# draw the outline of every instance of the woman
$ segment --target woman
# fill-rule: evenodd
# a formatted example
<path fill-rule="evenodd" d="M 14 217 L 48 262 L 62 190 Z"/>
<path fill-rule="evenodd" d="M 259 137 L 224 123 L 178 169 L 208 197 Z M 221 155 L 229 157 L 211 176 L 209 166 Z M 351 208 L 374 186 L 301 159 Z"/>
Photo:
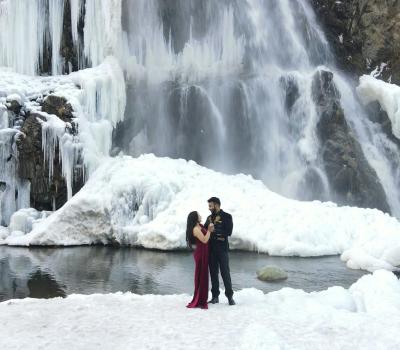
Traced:
<path fill-rule="evenodd" d="M 189 308 L 199 307 L 203 309 L 208 309 L 207 299 L 208 297 L 208 273 L 209 275 L 208 258 L 209 250 L 208 243 L 213 225 L 211 224 L 208 231 L 203 225 L 200 224 L 201 218 L 197 211 L 189 213 L 187 220 L 186 239 L 188 247 L 192 250 L 192 244 L 195 243 L 196 247 L 193 253 L 195 262 L 195 276 L 194 280 L 195 286 L 194 295 L 192 301 L 186 306 Z"/>

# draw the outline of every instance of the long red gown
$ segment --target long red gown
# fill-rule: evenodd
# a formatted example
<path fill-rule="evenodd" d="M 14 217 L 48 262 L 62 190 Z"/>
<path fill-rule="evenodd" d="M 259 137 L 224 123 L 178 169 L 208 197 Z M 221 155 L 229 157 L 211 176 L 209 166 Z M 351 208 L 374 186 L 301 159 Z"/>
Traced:
<path fill-rule="evenodd" d="M 208 305 L 207 301 L 208 295 L 209 277 L 209 269 L 208 260 L 209 250 L 208 243 L 202 243 L 196 236 L 196 247 L 193 253 L 194 258 L 195 262 L 195 273 L 194 282 L 195 286 L 194 295 L 192 301 L 186 307 L 191 308 L 199 307 L 204 309 L 208 309 Z M 201 230 L 204 235 L 207 233 L 207 229 L 201 225 Z"/>

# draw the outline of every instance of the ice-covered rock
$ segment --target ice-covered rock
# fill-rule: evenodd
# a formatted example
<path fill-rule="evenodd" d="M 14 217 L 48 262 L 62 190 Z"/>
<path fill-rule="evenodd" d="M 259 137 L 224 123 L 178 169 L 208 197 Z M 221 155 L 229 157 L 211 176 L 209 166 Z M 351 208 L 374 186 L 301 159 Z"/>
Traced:
<path fill-rule="evenodd" d="M 393 135 L 398 139 L 400 139 L 400 86 L 388 83 L 368 75 L 361 76 L 357 92 L 364 104 L 367 104 L 373 102 L 378 102 L 383 110 L 386 112 L 391 122 Z"/>
<path fill-rule="evenodd" d="M 42 213 L 33 208 L 24 208 L 16 212 L 11 216 L 10 223 L 8 227 L 10 232 L 16 231 L 20 231 L 25 234 L 31 231 L 33 227 L 33 222 L 41 217 Z"/>

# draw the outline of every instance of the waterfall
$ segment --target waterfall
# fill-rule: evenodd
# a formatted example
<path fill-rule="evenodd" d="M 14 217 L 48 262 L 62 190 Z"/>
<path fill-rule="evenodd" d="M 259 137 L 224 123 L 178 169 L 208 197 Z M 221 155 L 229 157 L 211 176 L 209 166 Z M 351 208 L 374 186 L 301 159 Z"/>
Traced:
<path fill-rule="evenodd" d="M 60 81 L 76 84 L 80 91 L 59 89 L 58 93 L 71 101 L 79 127 L 79 140 L 64 135 L 65 125 L 47 115 L 42 125 L 46 160 L 52 163 L 56 144 L 61 144 L 60 153 L 70 198 L 74 167 L 78 153 L 84 157 L 86 171 L 91 174 L 101 161 L 101 157 L 121 152 L 133 156 L 148 153 L 175 158 L 191 159 L 207 167 L 227 173 L 248 173 L 261 180 L 272 190 L 288 197 L 304 200 L 337 200 L 321 154 L 321 141 L 316 130 L 320 119 L 313 92 L 313 80 L 319 69 L 333 72 L 334 80 L 351 133 L 360 144 L 363 153 L 381 183 L 393 214 L 400 216 L 399 172 L 400 158 L 398 148 L 383 132 L 380 126 L 368 119 L 365 108 L 360 105 L 351 82 L 337 70 L 327 41 L 308 2 L 304 0 L 134 0 L 0 0 L 0 64 L 16 72 L 33 76 L 49 74 L 54 86 L 45 90 L 47 94 L 53 93 Z M 56 76 L 70 71 L 73 65 L 65 51 L 65 34 L 70 35 L 78 70 L 61 79 Z M 5 136 L 8 148 L 13 141 Z M 67 17 L 71 28 L 64 26 Z"/>
<path fill-rule="evenodd" d="M 123 58 L 122 64 L 128 73 L 128 106 L 122 130 L 117 130 L 116 145 L 125 152 L 134 155 L 151 152 L 161 156 L 181 157 L 194 160 L 206 166 L 230 173 L 246 172 L 260 178 L 273 190 L 295 198 L 316 198 L 304 186 L 305 177 L 312 173 L 320 185 L 319 199 L 329 199 L 329 185 L 318 158 L 318 142 L 315 132 L 317 117 L 311 95 L 312 78 L 318 64 L 331 64 L 331 56 L 327 42 L 318 27 L 307 4 L 301 1 L 268 2 L 255 0 L 239 1 L 179 1 L 167 2 L 140 0 L 123 2 L 123 27 L 126 32 L 127 52 Z M 289 107 L 285 102 L 286 90 L 295 89 L 298 95 Z"/>
<path fill-rule="evenodd" d="M 121 61 L 128 78 L 128 105 L 124 121 L 115 133 L 115 147 L 134 156 L 150 152 L 163 156 L 190 158 L 206 166 L 228 173 L 245 172 L 263 180 L 269 188 L 292 198 L 305 199 L 335 200 L 321 157 L 321 145 L 315 131 L 319 120 L 312 94 L 312 81 L 317 70 L 324 69 L 334 73 L 334 82 L 338 88 L 347 123 L 361 146 L 364 154 L 381 182 L 393 214 L 400 215 L 399 177 L 397 169 L 398 150 L 377 125 L 369 121 L 366 113 L 359 103 L 352 84 L 337 70 L 327 42 L 307 1 L 299 0 L 265 1 L 257 0 L 235 1 L 123 1 L 123 28 L 126 33 L 124 56 Z"/>

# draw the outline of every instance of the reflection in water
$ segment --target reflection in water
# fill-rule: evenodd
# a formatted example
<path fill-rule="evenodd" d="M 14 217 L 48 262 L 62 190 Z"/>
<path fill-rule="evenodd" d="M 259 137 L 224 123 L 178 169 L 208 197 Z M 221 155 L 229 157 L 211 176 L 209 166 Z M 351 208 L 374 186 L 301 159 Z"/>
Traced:
<path fill-rule="evenodd" d="M 43 272 L 39 269 L 36 272 L 30 275 L 27 284 L 29 291 L 29 297 L 36 298 L 66 297 L 66 294 L 61 288 L 57 282 L 50 274 Z"/>
<path fill-rule="evenodd" d="M 140 294 L 154 294 L 193 293 L 193 284 L 194 262 L 191 252 L 164 252 L 125 248 L 102 247 L 48 248 L 36 248 L 32 249 L 0 246 L 0 301 L 13 298 L 36 297 L 49 298 L 47 297 L 63 296 L 74 293 L 88 294 L 95 293 L 124 292 L 129 291 Z M 231 251 L 230 256 L 231 272 L 234 290 L 250 287 L 254 287 L 268 292 L 286 287 L 299 288 L 309 291 L 325 289 L 334 285 L 349 286 L 366 272 L 347 269 L 337 256 L 316 258 L 278 257 L 271 257 L 267 255 L 247 252 Z M 276 265 L 286 270 L 289 276 L 288 280 L 272 283 L 265 283 L 256 279 L 256 271 L 267 264 Z"/>

